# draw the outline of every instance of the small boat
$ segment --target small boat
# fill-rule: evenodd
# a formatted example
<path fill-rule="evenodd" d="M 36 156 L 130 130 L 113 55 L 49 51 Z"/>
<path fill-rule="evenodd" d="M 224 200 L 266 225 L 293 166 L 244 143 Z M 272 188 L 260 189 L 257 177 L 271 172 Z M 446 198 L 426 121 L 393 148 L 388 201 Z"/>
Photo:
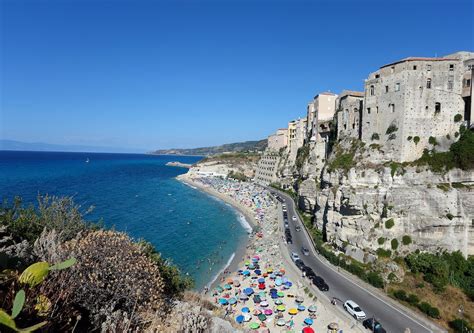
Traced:
<path fill-rule="evenodd" d="M 90 162 L 89 158 L 87 158 L 85 162 L 88 163 Z"/>

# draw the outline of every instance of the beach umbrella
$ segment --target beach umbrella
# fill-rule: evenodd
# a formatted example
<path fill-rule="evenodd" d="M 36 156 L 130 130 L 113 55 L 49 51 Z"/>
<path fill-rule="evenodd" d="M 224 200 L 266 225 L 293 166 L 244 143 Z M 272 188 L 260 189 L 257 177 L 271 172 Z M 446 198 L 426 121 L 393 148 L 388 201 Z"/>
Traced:
<path fill-rule="evenodd" d="M 251 315 L 249 313 L 245 313 L 243 315 L 244 317 L 244 321 L 247 322 L 251 320 Z"/>
<path fill-rule="evenodd" d="M 257 316 L 261 314 L 262 312 L 258 309 L 256 309 L 252 312 L 254 313 L 252 314 Z"/>
<path fill-rule="evenodd" d="M 287 290 L 288 289 L 293 285 L 292 282 L 289 281 L 285 283 L 284 286 Z"/>
<path fill-rule="evenodd" d="M 264 301 L 260 302 L 260 306 L 265 307 L 266 307 L 270 304 L 267 303 L 269 302 Z"/>
<path fill-rule="evenodd" d="M 244 265 L 247 266 L 251 265 L 250 264 L 250 261 L 245 261 Z"/>
<path fill-rule="evenodd" d="M 263 277 L 267 277 L 268 275 L 268 273 L 264 272 L 262 275 Z"/>
<path fill-rule="evenodd" d="M 227 305 L 228 304 L 228 300 L 224 298 L 220 298 L 219 300 L 219 304 L 223 305 Z"/>
<path fill-rule="evenodd" d="M 295 301 L 298 303 L 303 303 L 304 299 L 302 297 L 298 296 L 299 297 L 296 297 Z"/>
<path fill-rule="evenodd" d="M 270 293 L 274 293 L 278 292 L 278 290 L 274 288 L 271 288 L 270 291 Z"/>
<path fill-rule="evenodd" d="M 229 278 L 227 281 L 228 284 L 233 284 L 234 280 L 233 282 L 232 278 Z"/>
<path fill-rule="evenodd" d="M 255 303 L 260 303 L 261 301 L 260 296 L 258 295 L 254 295 L 253 300 Z"/>
<path fill-rule="evenodd" d="M 273 269 L 271 268 L 267 268 L 266 272 L 267 270 L 267 273 L 273 273 Z"/>
<path fill-rule="evenodd" d="M 258 315 L 258 319 L 262 321 L 265 321 L 267 318 L 265 314 L 262 313 Z"/>
<path fill-rule="evenodd" d="M 305 318 L 304 321 L 305 324 L 308 325 L 312 325 L 313 323 L 313 319 L 309 318 Z"/>
<path fill-rule="evenodd" d="M 302 333 L 315 333 L 314 329 L 310 327 L 304 327 L 302 331 Z"/>
<path fill-rule="evenodd" d="M 259 278 L 257 281 L 260 283 L 265 283 L 265 279 L 263 278 Z"/>
<path fill-rule="evenodd" d="M 283 302 L 279 299 L 275 300 L 275 302 L 276 305 L 281 305 L 282 303 Z"/>
<path fill-rule="evenodd" d="M 218 293 L 220 293 L 224 290 L 221 286 L 217 286 L 216 289 Z"/>
<path fill-rule="evenodd" d="M 248 265 L 248 268 L 252 270 L 255 269 L 255 265 L 251 263 L 251 264 Z"/>
<path fill-rule="evenodd" d="M 277 310 L 281 312 L 284 311 L 285 311 L 285 306 L 283 305 L 278 305 L 277 308 Z"/>
<path fill-rule="evenodd" d="M 234 297 L 233 297 L 229 299 L 228 302 L 228 303 L 232 305 L 237 303 L 237 299 Z"/>
<path fill-rule="evenodd" d="M 229 284 L 225 284 L 224 287 L 224 289 L 229 290 L 233 287 Z"/>
<path fill-rule="evenodd" d="M 272 273 L 269 275 L 270 279 L 275 279 L 276 277 L 276 275 Z"/>
<path fill-rule="evenodd" d="M 277 293 L 278 297 L 284 297 L 284 293 L 280 291 L 278 292 Z"/>
<path fill-rule="evenodd" d="M 260 291 L 258 294 L 261 298 L 263 301 L 266 296 L 266 293 L 263 291 Z"/>
<path fill-rule="evenodd" d="M 254 258 L 252 258 L 252 262 L 254 263 L 258 262 L 258 259 Z"/>
<path fill-rule="evenodd" d="M 238 324 L 241 324 L 244 320 L 244 316 L 242 315 L 240 315 L 236 317 L 235 320 Z"/>
<path fill-rule="evenodd" d="M 278 326 L 285 326 L 286 323 L 284 319 L 280 318 L 282 319 L 278 319 L 276 323 Z"/>
<path fill-rule="evenodd" d="M 248 300 L 249 297 L 244 293 L 242 293 L 241 295 L 240 293 L 239 299 L 244 300 Z"/>
<path fill-rule="evenodd" d="M 275 285 L 280 286 L 282 284 L 282 280 L 280 278 L 276 278 L 275 281 Z"/>
<path fill-rule="evenodd" d="M 255 330 L 258 329 L 260 326 L 260 324 L 256 322 L 252 322 L 254 323 L 250 323 L 249 327 L 251 327 L 249 328 Z"/>
<path fill-rule="evenodd" d="M 250 311 L 251 310 L 247 307 L 243 307 L 241 311 L 244 313 L 249 313 Z"/>
<path fill-rule="evenodd" d="M 270 309 L 265 309 L 264 312 L 264 314 L 268 316 L 273 314 L 273 311 Z"/>
<path fill-rule="evenodd" d="M 255 291 L 251 288 L 245 288 L 243 291 L 244 293 L 248 295 L 252 295 L 254 292 Z"/>
<path fill-rule="evenodd" d="M 260 291 L 261 290 L 264 290 L 265 288 L 265 284 L 263 283 L 259 283 L 258 287 Z"/>
<path fill-rule="evenodd" d="M 328 325 L 329 329 L 335 330 L 339 329 L 339 327 L 338 323 L 334 322 L 333 322 Z"/>
<path fill-rule="evenodd" d="M 255 256 L 254 254 L 253 259 L 256 259 L 257 261 L 260 260 L 260 256 L 256 255 Z"/>
<path fill-rule="evenodd" d="M 234 280 L 233 283 L 233 284 L 235 287 L 239 287 L 240 286 L 240 282 L 238 280 Z"/>
<path fill-rule="evenodd" d="M 246 276 L 250 275 L 250 271 L 246 270 L 241 273 L 245 276 Z"/>
<path fill-rule="evenodd" d="M 309 312 L 315 312 L 317 311 L 317 307 L 313 304 L 309 306 L 308 309 Z"/>
<path fill-rule="evenodd" d="M 277 293 L 271 293 L 271 295 L 270 295 L 272 299 L 277 299 L 278 297 Z"/>
<path fill-rule="evenodd" d="M 289 309 L 288 313 L 291 315 L 295 315 L 299 312 L 298 311 L 296 308 L 293 308 Z"/>
<path fill-rule="evenodd" d="M 300 311 L 303 311 L 307 308 L 301 304 L 299 304 L 297 308 L 299 312 Z"/>
<path fill-rule="evenodd" d="M 261 270 L 260 269 L 256 269 L 254 272 L 255 274 L 260 275 L 261 275 Z"/>

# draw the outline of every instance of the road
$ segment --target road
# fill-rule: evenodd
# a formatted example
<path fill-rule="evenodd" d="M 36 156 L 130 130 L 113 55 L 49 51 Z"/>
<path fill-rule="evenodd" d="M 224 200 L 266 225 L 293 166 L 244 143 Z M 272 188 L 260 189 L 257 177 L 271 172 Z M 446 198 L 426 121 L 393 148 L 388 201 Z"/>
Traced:
<path fill-rule="evenodd" d="M 435 330 L 417 318 L 413 318 L 377 296 L 377 295 L 357 284 L 342 274 L 338 272 L 337 268 L 333 266 L 316 254 L 308 235 L 298 214 L 296 213 L 293 199 L 289 196 L 282 192 L 277 191 L 286 204 L 288 212 L 288 218 L 289 226 L 291 231 L 293 244 L 287 245 L 290 252 L 297 252 L 306 265 L 312 268 L 316 274 L 324 278 L 329 287 L 329 291 L 324 293 L 331 299 L 334 297 L 343 301 L 343 302 L 350 299 L 356 302 L 366 314 L 368 318 L 374 316 L 389 333 L 404 333 L 407 327 L 413 333 L 444 332 L 441 330 Z M 307 257 L 301 253 L 302 245 L 311 251 Z M 297 223 L 302 227 L 302 231 L 298 232 L 294 229 Z M 297 216 L 297 222 L 292 222 L 292 216 Z M 342 302 L 337 302 L 337 306 L 342 307 Z M 275 192 L 274 188 L 269 190 Z"/>

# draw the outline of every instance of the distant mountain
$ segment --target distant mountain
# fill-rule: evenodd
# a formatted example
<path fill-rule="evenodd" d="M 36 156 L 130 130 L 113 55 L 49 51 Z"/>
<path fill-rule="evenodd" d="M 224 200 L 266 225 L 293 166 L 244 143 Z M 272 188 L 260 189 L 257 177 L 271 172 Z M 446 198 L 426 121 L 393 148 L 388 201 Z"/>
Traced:
<path fill-rule="evenodd" d="M 43 143 L 39 143 L 37 142 L 33 143 L 23 142 L 11 140 L 0 140 L 0 150 L 28 151 L 47 151 L 70 152 L 106 152 L 113 153 L 143 153 L 145 152 L 135 149 L 131 149 L 112 147 L 89 146 L 81 145 L 63 145 Z"/>
<path fill-rule="evenodd" d="M 205 156 L 223 153 L 226 152 L 234 152 L 257 151 L 263 151 L 267 146 L 267 141 L 265 138 L 264 140 L 254 141 L 249 141 L 236 143 L 226 144 L 218 146 L 196 148 L 184 149 L 164 149 L 158 150 L 151 152 L 151 154 L 162 155 L 192 155 Z"/>

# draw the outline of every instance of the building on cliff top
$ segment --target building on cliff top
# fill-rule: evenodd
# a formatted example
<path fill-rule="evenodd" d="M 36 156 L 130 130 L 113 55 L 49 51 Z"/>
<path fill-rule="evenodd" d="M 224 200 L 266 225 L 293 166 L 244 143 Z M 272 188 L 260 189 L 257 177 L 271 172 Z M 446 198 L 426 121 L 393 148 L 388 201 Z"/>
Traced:
<path fill-rule="evenodd" d="M 334 116 L 336 107 L 336 101 L 337 95 L 333 93 L 329 92 L 322 92 L 315 96 L 312 101 L 308 104 L 307 111 L 307 137 L 311 139 L 316 140 L 318 131 L 317 127 L 319 122 L 324 122 L 332 120 Z"/>
<path fill-rule="evenodd" d="M 362 140 L 368 143 L 377 143 L 381 145 L 389 158 L 395 161 L 402 162 L 415 160 L 422 156 L 424 149 L 432 149 L 435 145 L 438 151 L 447 150 L 457 137 L 462 120 L 471 121 L 471 115 L 470 96 L 463 96 L 464 89 L 473 70 L 468 67 L 474 57 L 474 53 L 466 52 L 459 52 L 440 58 L 422 58 L 410 57 L 383 66 L 377 71 L 371 74 L 365 82 L 364 110 L 361 116 L 362 122 Z"/>
<path fill-rule="evenodd" d="M 344 90 L 339 96 L 336 101 L 336 115 L 335 117 L 337 129 L 337 137 L 342 138 L 347 137 L 361 139 L 361 111 L 363 107 L 364 92 Z"/>

